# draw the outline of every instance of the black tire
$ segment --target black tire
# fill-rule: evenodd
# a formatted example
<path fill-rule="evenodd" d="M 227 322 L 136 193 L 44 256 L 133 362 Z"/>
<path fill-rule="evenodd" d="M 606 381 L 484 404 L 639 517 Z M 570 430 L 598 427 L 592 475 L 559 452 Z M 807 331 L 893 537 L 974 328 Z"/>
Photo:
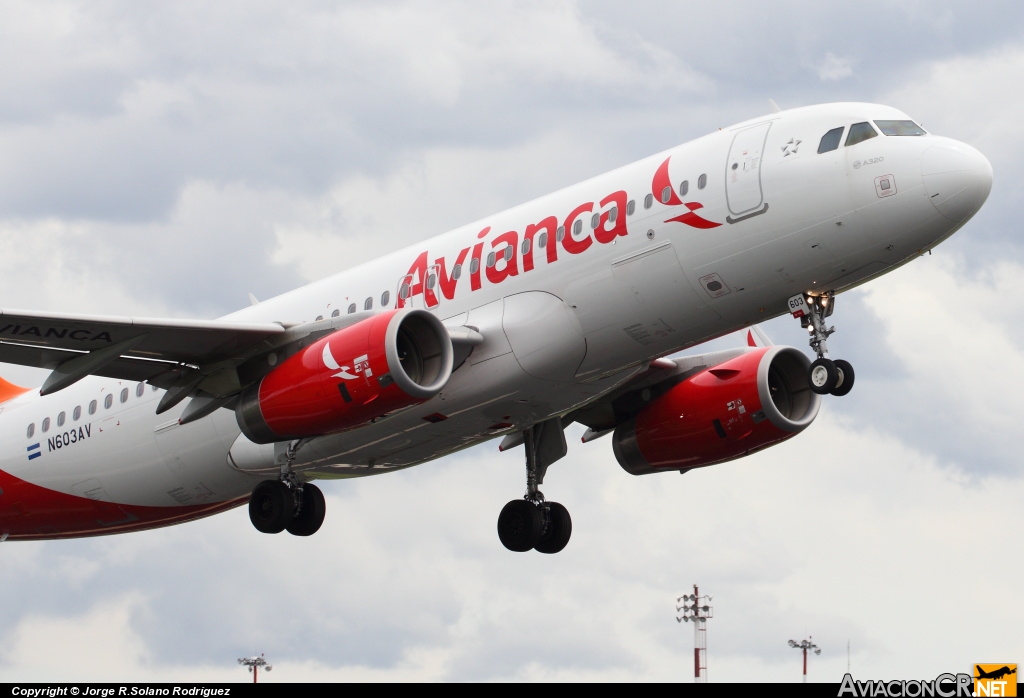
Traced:
<path fill-rule="evenodd" d="M 811 363 L 808 375 L 809 387 L 815 393 L 823 395 L 828 394 L 834 389 L 838 381 L 838 372 L 834 362 L 828 359 L 820 358 Z"/>
<path fill-rule="evenodd" d="M 252 524 L 259 531 L 263 533 L 275 534 L 283 531 L 294 515 L 294 501 L 290 489 L 282 481 L 263 481 L 255 487 L 250 497 L 249 508 L 249 513 Z"/>
<path fill-rule="evenodd" d="M 297 536 L 310 536 L 317 532 L 323 524 L 326 512 L 325 498 L 322 492 L 317 486 L 310 484 L 305 484 L 302 489 L 302 505 L 300 510 L 285 527 L 290 534 Z"/>
<path fill-rule="evenodd" d="M 550 526 L 542 535 L 534 547 L 539 553 L 550 554 L 557 553 L 564 549 L 569 541 L 572 531 L 572 522 L 568 511 L 564 506 L 556 502 L 552 502 L 548 506 L 550 521 Z"/>
<path fill-rule="evenodd" d="M 849 362 L 840 359 L 834 362 L 839 375 L 836 387 L 830 393 L 835 396 L 842 396 L 846 395 L 851 391 L 854 384 L 855 374 L 852 366 Z"/>
<path fill-rule="evenodd" d="M 524 500 L 513 500 L 504 506 L 498 518 L 497 528 L 499 538 L 504 546 L 508 549 L 515 552 L 525 552 L 534 548 L 538 541 L 543 529 L 543 515 L 539 508 L 531 502 Z"/>

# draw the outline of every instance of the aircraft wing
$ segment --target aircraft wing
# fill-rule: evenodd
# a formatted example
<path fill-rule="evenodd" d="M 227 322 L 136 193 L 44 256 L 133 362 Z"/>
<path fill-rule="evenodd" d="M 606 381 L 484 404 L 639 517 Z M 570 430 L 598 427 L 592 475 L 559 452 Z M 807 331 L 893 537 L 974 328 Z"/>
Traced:
<path fill-rule="evenodd" d="M 691 376 L 737 357 L 757 346 L 771 346 L 771 342 L 757 326 L 750 328 L 756 335 L 748 331 L 747 346 L 673 358 L 660 358 L 651 362 L 645 370 L 638 373 L 617 388 L 567 415 L 562 421 L 566 424 L 575 421 L 589 428 L 582 441 L 587 442 L 610 433 L 618 424 L 632 416 L 650 400 Z"/>
<path fill-rule="evenodd" d="M 91 374 L 130 380 L 148 380 L 182 364 L 200 367 L 240 361 L 256 353 L 270 349 L 275 338 L 287 332 L 288 328 L 278 323 L 266 323 L 140 318 L 112 316 L 62 314 L 0 309 L 0 362 L 11 363 L 55 370 L 64 366 L 64 373 L 75 373 L 75 380 Z"/>

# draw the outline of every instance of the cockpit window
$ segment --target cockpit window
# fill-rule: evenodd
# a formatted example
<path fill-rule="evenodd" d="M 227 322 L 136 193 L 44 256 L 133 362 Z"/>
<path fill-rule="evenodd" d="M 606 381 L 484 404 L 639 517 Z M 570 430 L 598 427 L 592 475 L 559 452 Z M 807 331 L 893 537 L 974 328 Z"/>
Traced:
<path fill-rule="evenodd" d="M 876 120 L 875 123 L 885 136 L 918 136 L 927 135 L 925 130 L 910 120 Z"/>
<path fill-rule="evenodd" d="M 838 148 L 843 132 L 845 127 L 838 127 L 827 132 L 822 138 L 817 151 L 819 154 L 832 151 Z"/>
<path fill-rule="evenodd" d="M 851 125 L 849 133 L 845 145 L 848 147 L 877 136 L 878 135 L 872 126 L 867 122 L 862 122 Z"/>

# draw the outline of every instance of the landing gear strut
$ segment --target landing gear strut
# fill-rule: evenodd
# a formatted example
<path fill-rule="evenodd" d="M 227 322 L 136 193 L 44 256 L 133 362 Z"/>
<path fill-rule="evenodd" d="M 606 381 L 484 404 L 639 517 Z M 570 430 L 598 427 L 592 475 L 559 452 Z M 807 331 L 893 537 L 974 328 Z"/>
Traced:
<path fill-rule="evenodd" d="M 523 437 L 526 453 L 527 490 L 523 499 L 511 501 L 503 507 L 497 522 L 498 536 L 504 546 L 513 552 L 525 552 L 533 549 L 546 554 L 558 553 L 565 548 L 571 536 L 572 528 L 571 518 L 566 508 L 557 502 L 547 502 L 539 489 L 549 464 L 566 454 L 565 444 L 559 420 L 550 420 L 524 430 Z"/>
<path fill-rule="evenodd" d="M 294 457 L 294 449 L 290 444 L 278 480 L 261 481 L 252 492 L 249 503 L 249 514 L 253 526 L 262 533 L 275 534 L 286 530 L 295 536 L 310 536 L 320 528 L 324 520 L 326 511 L 325 501 L 322 491 L 313 484 L 301 483 L 289 465 Z"/>
<path fill-rule="evenodd" d="M 793 316 L 800 319 L 802 327 L 806 328 L 810 334 L 809 343 L 818 358 L 811 363 L 809 371 L 809 382 L 811 390 L 818 394 L 829 394 L 840 396 L 848 394 L 853 387 L 855 375 L 852 365 L 844 360 L 831 360 L 828 355 L 827 338 L 836 331 L 834 327 L 826 327 L 825 321 L 834 311 L 834 291 L 829 291 L 817 296 L 802 293 L 789 299 L 789 307 Z"/>

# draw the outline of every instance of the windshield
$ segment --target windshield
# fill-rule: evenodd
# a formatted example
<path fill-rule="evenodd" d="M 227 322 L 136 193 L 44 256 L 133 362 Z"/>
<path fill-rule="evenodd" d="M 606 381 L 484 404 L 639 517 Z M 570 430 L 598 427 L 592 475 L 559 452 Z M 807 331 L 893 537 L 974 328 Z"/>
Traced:
<path fill-rule="evenodd" d="M 875 120 L 875 123 L 884 135 L 889 136 L 919 136 L 926 135 L 926 131 L 914 122 L 910 120 Z"/>

